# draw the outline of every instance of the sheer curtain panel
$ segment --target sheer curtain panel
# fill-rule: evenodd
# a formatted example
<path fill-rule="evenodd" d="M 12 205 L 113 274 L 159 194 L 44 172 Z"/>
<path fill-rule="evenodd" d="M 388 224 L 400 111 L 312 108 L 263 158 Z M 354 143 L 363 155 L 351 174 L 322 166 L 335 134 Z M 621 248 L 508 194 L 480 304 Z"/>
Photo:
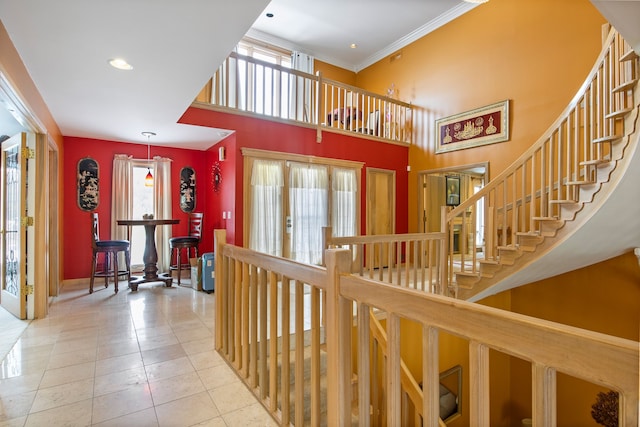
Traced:
<path fill-rule="evenodd" d="M 254 159 L 251 174 L 251 214 L 249 240 L 249 247 L 254 250 L 276 256 L 282 256 L 283 240 L 283 214 L 282 210 L 284 181 L 283 162 L 279 161 Z"/>
<path fill-rule="evenodd" d="M 154 217 L 160 219 L 171 219 L 173 216 L 172 212 L 171 167 L 171 159 L 156 156 L 153 160 L 156 175 L 154 178 Z M 156 232 L 156 244 L 158 256 L 158 266 L 159 272 L 169 272 L 170 259 L 169 240 L 172 235 L 171 225 L 162 225 L 157 227 Z"/>
<path fill-rule="evenodd" d="M 290 167 L 289 198 L 291 217 L 291 258 L 297 261 L 309 264 L 320 264 L 322 260 L 322 228 L 328 225 L 328 175 L 327 166 L 309 165 L 292 163 Z"/>
<path fill-rule="evenodd" d="M 334 168 L 332 172 L 332 213 L 331 217 L 332 221 L 332 233 L 334 237 L 354 236 L 358 234 L 356 228 L 357 199 L 358 185 L 356 171 L 351 169 Z"/>

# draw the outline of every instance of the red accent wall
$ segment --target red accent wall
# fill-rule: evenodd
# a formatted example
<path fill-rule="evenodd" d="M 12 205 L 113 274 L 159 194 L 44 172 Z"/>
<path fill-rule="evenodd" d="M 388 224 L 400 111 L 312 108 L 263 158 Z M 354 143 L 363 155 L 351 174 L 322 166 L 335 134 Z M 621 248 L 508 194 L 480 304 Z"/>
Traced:
<path fill-rule="evenodd" d="M 91 213 L 80 210 L 77 201 L 76 181 L 77 165 L 80 158 L 91 157 L 99 163 L 99 181 L 100 195 L 99 204 L 96 210 L 100 218 L 100 234 L 102 239 L 110 239 L 113 158 L 117 154 L 127 154 L 139 159 L 147 159 L 147 144 L 141 144 L 117 142 L 74 137 L 64 137 L 64 160 L 65 168 L 63 172 L 64 192 L 64 229 L 62 244 L 64 255 L 64 279 L 86 278 L 90 276 L 91 266 Z M 204 221 L 205 230 L 212 230 L 215 224 L 209 220 L 213 217 L 210 212 L 208 193 L 202 185 L 208 180 L 207 166 L 209 154 L 202 151 L 151 146 L 151 158 L 156 155 L 173 159 L 171 170 L 173 211 L 173 217 L 181 220 L 180 224 L 174 225 L 172 231 L 173 235 L 183 235 L 188 233 L 188 214 L 181 211 L 179 207 L 179 195 L 180 169 L 185 166 L 192 166 L 196 172 L 197 197 L 195 210 L 205 212 Z M 213 251 L 212 232 L 205 232 L 200 247 L 200 253 Z"/>
<path fill-rule="evenodd" d="M 322 142 L 316 143 L 316 130 L 277 122 L 194 108 L 189 108 L 180 121 L 184 123 L 234 130 L 229 136 L 205 152 L 201 151 L 152 146 L 150 155 L 172 158 L 173 217 L 181 220 L 180 224 L 173 226 L 173 236 L 188 233 L 188 215 L 179 209 L 179 172 L 182 167 L 191 166 L 196 170 L 197 193 L 196 210 L 204 212 L 203 239 L 200 249 L 201 253 L 213 251 L 213 229 L 226 228 L 228 242 L 241 246 L 243 242 L 243 158 L 240 150 L 244 147 L 364 162 L 362 173 L 362 189 L 366 188 L 366 168 L 378 168 L 396 171 L 396 233 L 407 233 L 408 147 L 390 144 L 324 131 Z M 126 143 L 65 136 L 64 169 L 64 229 L 63 240 L 64 262 L 64 279 L 89 277 L 91 262 L 91 230 L 90 213 L 80 210 L 77 203 L 76 181 L 77 163 L 82 157 L 91 157 L 98 162 L 100 169 L 100 202 L 96 210 L 100 216 L 101 239 L 110 239 L 112 165 L 115 154 L 128 154 L 141 160 L 147 157 L 147 144 Z M 365 233 L 366 193 L 361 191 L 361 233 Z M 216 191 L 213 181 L 213 167 L 218 162 L 222 175 L 222 183 Z M 226 147 L 226 161 L 218 161 L 219 147 Z M 229 213 L 230 217 L 223 219 L 223 212 Z"/>
<path fill-rule="evenodd" d="M 330 132 L 322 132 L 322 142 L 316 143 L 316 129 L 290 125 L 274 121 L 254 118 L 191 107 L 185 113 L 179 122 L 190 124 L 234 130 L 235 132 L 208 151 L 217 159 L 219 146 L 224 146 L 226 150 L 227 160 L 220 163 L 223 179 L 219 192 L 214 194 L 213 214 L 217 216 L 213 223 L 219 222 L 226 229 L 228 242 L 241 246 L 243 242 L 243 165 L 242 148 L 251 148 L 363 162 L 361 202 L 361 233 L 365 235 L 366 213 L 366 168 L 378 168 L 396 171 L 396 233 L 407 233 L 408 221 L 407 199 L 408 195 L 408 147 Z M 222 220 L 222 211 L 231 212 L 231 219 Z"/>

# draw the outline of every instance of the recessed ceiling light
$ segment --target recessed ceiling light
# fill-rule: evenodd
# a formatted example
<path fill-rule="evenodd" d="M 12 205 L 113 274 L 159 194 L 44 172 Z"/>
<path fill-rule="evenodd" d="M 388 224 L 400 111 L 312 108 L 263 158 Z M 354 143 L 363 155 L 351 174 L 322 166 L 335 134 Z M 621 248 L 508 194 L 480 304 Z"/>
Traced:
<path fill-rule="evenodd" d="M 266 17 L 271 18 L 275 17 L 274 16 L 274 14 L 269 12 L 267 14 L 266 12 Z"/>
<path fill-rule="evenodd" d="M 357 44 L 353 43 L 350 45 L 350 48 L 354 49 L 357 48 Z"/>
<path fill-rule="evenodd" d="M 128 63 L 123 59 L 119 58 L 113 58 L 108 61 L 109 64 L 113 67 L 122 70 L 132 70 L 133 66 Z"/>

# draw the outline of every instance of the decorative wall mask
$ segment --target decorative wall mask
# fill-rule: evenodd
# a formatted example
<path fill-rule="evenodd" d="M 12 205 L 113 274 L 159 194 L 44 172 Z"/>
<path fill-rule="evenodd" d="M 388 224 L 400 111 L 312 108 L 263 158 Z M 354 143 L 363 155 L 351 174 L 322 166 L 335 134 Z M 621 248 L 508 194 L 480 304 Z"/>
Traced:
<path fill-rule="evenodd" d="M 180 207 L 183 212 L 190 213 L 194 211 L 196 204 L 196 178 L 194 169 L 190 167 L 183 167 L 180 172 Z"/>
<path fill-rule="evenodd" d="M 77 200 L 79 208 L 84 211 L 92 211 L 96 209 L 99 203 L 99 166 L 96 160 L 88 157 L 79 160 L 77 167 Z"/>

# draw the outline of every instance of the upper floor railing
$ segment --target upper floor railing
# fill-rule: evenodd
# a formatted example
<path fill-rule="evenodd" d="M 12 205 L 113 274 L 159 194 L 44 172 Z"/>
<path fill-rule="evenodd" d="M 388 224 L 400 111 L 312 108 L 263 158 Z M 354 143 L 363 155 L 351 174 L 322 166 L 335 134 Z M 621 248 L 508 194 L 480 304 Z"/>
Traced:
<path fill-rule="evenodd" d="M 318 143 L 322 138 L 322 130 L 328 130 L 380 139 L 393 143 L 410 144 L 412 140 L 412 105 L 386 96 L 378 95 L 343 83 L 323 78 L 320 72 L 315 75 L 299 71 L 232 52 L 219 68 L 197 99 L 209 103 L 214 106 L 233 109 L 239 112 L 269 117 L 273 119 L 291 121 L 306 126 L 316 127 Z"/>

